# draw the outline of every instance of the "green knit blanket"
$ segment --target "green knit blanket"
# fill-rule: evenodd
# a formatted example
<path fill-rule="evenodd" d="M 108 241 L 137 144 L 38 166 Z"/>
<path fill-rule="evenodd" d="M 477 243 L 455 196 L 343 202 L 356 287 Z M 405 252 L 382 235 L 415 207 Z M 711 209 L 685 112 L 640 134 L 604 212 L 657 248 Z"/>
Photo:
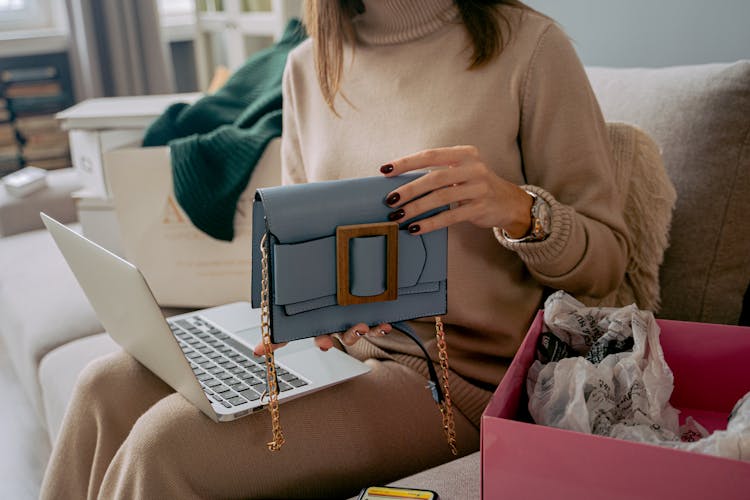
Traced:
<path fill-rule="evenodd" d="M 215 94 L 205 96 L 192 105 L 181 103 L 172 105 L 148 128 L 143 141 L 143 147 L 169 145 L 176 199 L 196 227 L 214 238 L 231 241 L 234 236 L 233 222 L 239 197 L 246 188 L 253 170 L 269 142 L 282 133 L 282 98 L 281 81 L 288 53 L 307 37 L 299 20 L 292 20 L 287 26 L 282 39 L 272 47 L 250 57 Z"/>

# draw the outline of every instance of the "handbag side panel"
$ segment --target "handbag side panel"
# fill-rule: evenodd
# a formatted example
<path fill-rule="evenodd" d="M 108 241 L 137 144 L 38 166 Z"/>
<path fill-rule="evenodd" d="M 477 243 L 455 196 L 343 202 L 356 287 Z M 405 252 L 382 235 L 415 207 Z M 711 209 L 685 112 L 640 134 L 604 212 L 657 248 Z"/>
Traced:
<path fill-rule="evenodd" d="M 251 282 L 251 304 L 253 308 L 261 308 L 261 298 L 262 258 L 260 244 L 263 236 L 266 232 L 265 210 L 262 202 L 257 194 L 253 203 L 252 224 L 252 259 Z"/>

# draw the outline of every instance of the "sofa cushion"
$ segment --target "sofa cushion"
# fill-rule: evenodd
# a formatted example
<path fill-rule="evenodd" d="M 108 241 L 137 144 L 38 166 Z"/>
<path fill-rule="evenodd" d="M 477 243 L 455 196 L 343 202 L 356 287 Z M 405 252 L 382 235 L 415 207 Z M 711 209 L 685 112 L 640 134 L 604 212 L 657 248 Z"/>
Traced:
<path fill-rule="evenodd" d="M 645 130 L 661 148 L 666 168 L 678 194 L 670 235 L 670 247 L 666 253 L 660 275 L 662 304 L 660 316 L 665 318 L 722 323 L 736 323 L 740 315 L 743 296 L 750 278 L 750 118 L 750 60 L 736 63 L 650 69 L 587 68 L 588 74 L 606 120 L 632 123 Z"/>
<path fill-rule="evenodd" d="M 39 416 L 43 416 L 37 374 L 38 365 L 43 356 L 53 349 L 72 340 L 100 332 L 102 328 L 87 300 L 59 251 L 45 229 L 0 239 L 0 332 L 14 367 L 23 387 Z"/>
<path fill-rule="evenodd" d="M 55 442 L 62 420 L 71 397 L 79 374 L 88 363 L 94 359 L 119 349 L 119 347 L 108 334 L 103 333 L 72 341 L 49 352 L 42 360 L 39 366 L 39 380 L 47 428 L 51 443 Z"/>

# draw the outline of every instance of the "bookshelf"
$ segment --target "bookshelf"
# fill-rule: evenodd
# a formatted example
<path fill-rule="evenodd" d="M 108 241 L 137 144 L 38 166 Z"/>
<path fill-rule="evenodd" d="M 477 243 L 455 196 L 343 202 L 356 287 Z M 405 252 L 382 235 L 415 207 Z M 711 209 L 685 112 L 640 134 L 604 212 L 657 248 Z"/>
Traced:
<path fill-rule="evenodd" d="M 196 0 L 196 33 L 195 42 L 199 88 L 206 89 L 217 67 L 224 66 L 233 71 L 240 67 L 252 53 L 270 46 L 281 37 L 288 21 L 293 17 L 300 17 L 302 13 L 302 0 Z"/>
<path fill-rule="evenodd" d="M 25 166 L 32 165 L 47 169 L 63 168 L 71 165 L 67 134 L 61 130 L 55 118 L 55 113 L 74 104 L 67 53 L 12 57 L 0 59 L 0 176 L 10 173 Z"/>

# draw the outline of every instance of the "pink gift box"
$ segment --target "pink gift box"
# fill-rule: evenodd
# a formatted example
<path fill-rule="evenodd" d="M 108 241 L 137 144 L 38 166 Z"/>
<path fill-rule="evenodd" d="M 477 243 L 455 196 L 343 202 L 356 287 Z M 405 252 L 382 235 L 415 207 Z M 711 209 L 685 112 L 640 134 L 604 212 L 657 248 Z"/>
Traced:
<path fill-rule="evenodd" d="M 531 326 L 526 338 L 481 419 L 481 438 L 482 493 L 484 499 L 649 499 L 750 499 L 750 462 L 736 460 L 542 426 L 531 423 L 527 408 L 526 379 L 527 371 L 535 359 L 537 340 L 542 328 L 544 314 L 540 311 Z M 711 432 L 725 429 L 729 413 L 740 398 L 750 390 L 750 328 L 664 320 L 657 320 L 661 330 L 661 342 L 666 360 L 674 374 L 675 386 L 670 403 L 681 411 L 681 422 L 688 416 L 692 416 Z"/>

